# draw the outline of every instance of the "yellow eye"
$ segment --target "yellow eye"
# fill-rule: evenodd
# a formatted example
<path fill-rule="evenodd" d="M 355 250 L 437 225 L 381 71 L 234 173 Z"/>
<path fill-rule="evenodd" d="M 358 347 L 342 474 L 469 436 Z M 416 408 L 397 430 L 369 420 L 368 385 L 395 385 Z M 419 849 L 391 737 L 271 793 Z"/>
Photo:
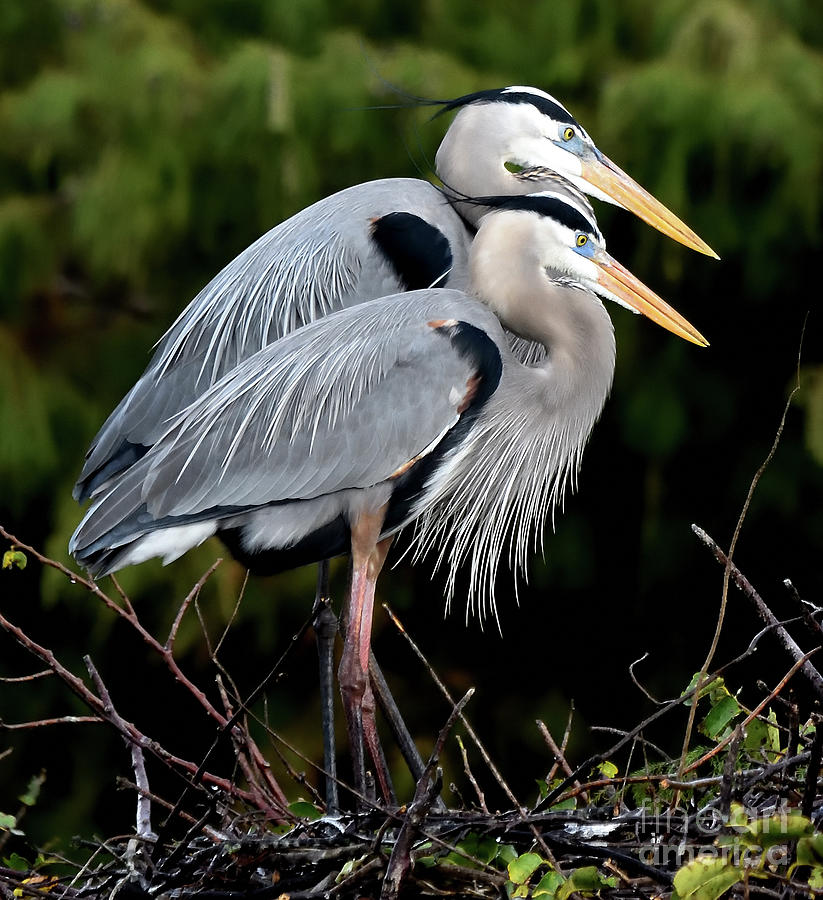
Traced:
<path fill-rule="evenodd" d="M 583 247 L 588 241 L 588 237 L 584 234 L 578 234 L 576 238 L 576 243 L 578 247 Z"/>
<path fill-rule="evenodd" d="M 571 127 L 566 127 L 563 133 L 563 137 L 564 141 L 568 141 L 572 139 L 575 135 L 575 130 Z"/>

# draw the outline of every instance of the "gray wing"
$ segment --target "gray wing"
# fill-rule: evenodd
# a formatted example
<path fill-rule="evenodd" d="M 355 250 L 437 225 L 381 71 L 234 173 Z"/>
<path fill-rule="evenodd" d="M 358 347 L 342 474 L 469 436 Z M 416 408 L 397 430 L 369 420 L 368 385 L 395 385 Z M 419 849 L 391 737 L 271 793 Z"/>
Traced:
<path fill-rule="evenodd" d="M 336 310 L 395 293 L 408 286 L 383 247 L 374 242 L 374 224 L 390 214 L 406 211 L 435 227 L 448 247 L 451 259 L 448 273 L 437 271 L 432 282 L 446 273 L 449 287 L 466 287 L 467 253 L 471 238 L 464 224 L 434 185 L 415 179 L 392 179 L 357 185 L 314 204 L 268 232 L 231 262 L 198 294 L 164 336 L 144 374 L 116 408 L 93 441 L 75 490 L 75 498 L 86 498 L 108 479 L 141 457 L 165 429 L 171 416 L 186 406 L 239 363 L 273 341 L 303 325 Z"/>
<path fill-rule="evenodd" d="M 455 291 L 420 291 L 383 299 L 360 309 L 346 310 L 314 323 L 264 349 L 240 365 L 180 414 L 151 450 L 98 497 L 72 539 L 71 552 L 83 559 L 83 549 L 116 532 L 118 541 L 178 522 L 194 522 L 227 516 L 245 508 L 285 501 L 305 500 L 344 490 L 371 487 L 384 481 L 439 442 L 458 421 L 471 379 L 477 375 L 477 362 L 451 342 L 441 322 L 455 319 L 475 325 L 482 340 L 498 355 L 506 340 L 497 319 L 481 304 Z"/>

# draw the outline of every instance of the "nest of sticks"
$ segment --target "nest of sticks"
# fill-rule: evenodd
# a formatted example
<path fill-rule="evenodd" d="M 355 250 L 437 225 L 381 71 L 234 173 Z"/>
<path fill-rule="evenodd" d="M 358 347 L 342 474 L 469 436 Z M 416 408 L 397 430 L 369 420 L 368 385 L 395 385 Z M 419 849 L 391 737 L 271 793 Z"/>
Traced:
<path fill-rule="evenodd" d="M 823 700 L 823 681 L 812 656 L 823 635 L 822 610 L 796 597 L 798 616 L 779 622 L 752 585 L 705 532 L 695 531 L 725 568 L 726 578 L 755 604 L 764 624 L 740 657 L 712 671 L 710 658 L 686 693 L 669 701 L 654 701 L 654 712 L 599 754 L 574 767 L 565 756 L 571 721 L 559 742 L 538 722 L 553 762 L 537 797 L 526 806 L 516 798 L 468 721 L 464 709 L 472 691 L 460 699 L 448 698 L 452 709 L 417 777 L 413 800 L 401 806 L 343 789 L 350 812 L 334 809 L 283 759 L 287 773 L 311 799 L 291 804 L 249 728 L 251 697 L 241 698 L 225 671 L 218 677 L 220 704 L 215 704 L 178 666 L 173 650 L 180 621 L 212 571 L 207 572 L 180 606 L 169 633 L 161 640 L 145 629 L 127 596 L 117 588 L 113 597 L 0 528 L 14 552 L 29 555 L 80 583 L 135 630 L 213 720 L 219 733 L 214 745 L 200 760 L 181 759 L 121 716 L 91 658 L 85 657 L 86 678 L 71 672 L 52 652 L 0 612 L 0 626 L 85 704 L 89 716 L 71 719 L 102 722 L 122 736 L 129 748 L 134 778 L 122 784 L 135 792 L 137 814 L 131 833 L 103 841 L 81 841 L 82 865 L 41 852 L 30 866 L 20 865 L 25 856 L 2 847 L 22 831 L 6 821 L 0 829 L 0 892 L 4 897 L 99 898 L 347 898 L 448 897 L 463 898 L 674 897 L 712 900 L 723 895 L 780 897 L 823 893 L 823 834 L 817 831 L 823 811 L 820 779 L 823 732 L 816 709 L 800 710 L 788 687 L 795 678 L 805 678 L 816 696 Z M 490 810 L 460 746 L 474 798 L 449 809 L 443 801 L 441 755 L 457 727 L 472 741 L 509 803 L 504 811 Z M 753 652 L 765 634 L 775 634 L 786 649 L 788 670 L 776 685 L 760 685 L 758 704 L 746 709 L 726 687 L 722 675 Z M 682 755 L 672 759 L 644 738 L 651 725 L 687 704 L 691 713 Z M 186 786 L 171 800 L 152 793 L 146 770 L 147 756 L 182 777 Z M 211 768 L 219 742 L 231 742 L 236 769 L 229 776 Z M 814 648 L 805 653 L 791 632 L 812 634 Z M 628 750 L 629 758 L 622 775 L 611 761 Z M 43 721 L 3 727 L 41 727 Z"/>

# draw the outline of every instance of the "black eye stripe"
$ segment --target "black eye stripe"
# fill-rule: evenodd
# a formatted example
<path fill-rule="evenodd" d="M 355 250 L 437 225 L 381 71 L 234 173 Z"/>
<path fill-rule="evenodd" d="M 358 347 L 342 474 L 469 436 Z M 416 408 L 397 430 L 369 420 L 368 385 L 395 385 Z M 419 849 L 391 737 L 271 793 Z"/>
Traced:
<path fill-rule="evenodd" d="M 473 93 L 445 102 L 443 109 L 439 111 L 437 115 L 465 106 L 476 103 L 493 102 L 498 102 L 518 104 L 530 104 L 543 114 L 557 121 L 580 128 L 577 122 L 570 113 L 557 103 L 545 97 L 528 92 L 510 91 L 506 89 L 493 89 Z"/>
<path fill-rule="evenodd" d="M 594 240 L 599 240 L 599 231 L 589 219 L 568 203 L 556 197 L 535 195 L 524 195 L 520 196 L 505 196 L 478 198 L 472 198 L 471 202 L 483 206 L 501 209 L 530 211 L 552 218 L 575 232 L 582 232 Z"/>

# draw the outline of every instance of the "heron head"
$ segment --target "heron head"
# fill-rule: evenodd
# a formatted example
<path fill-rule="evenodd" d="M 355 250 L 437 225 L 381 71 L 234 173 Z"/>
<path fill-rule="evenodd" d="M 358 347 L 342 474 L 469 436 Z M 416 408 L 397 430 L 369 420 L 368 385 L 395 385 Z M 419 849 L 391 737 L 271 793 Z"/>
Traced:
<path fill-rule="evenodd" d="M 534 187 L 560 176 L 582 192 L 630 211 L 652 226 L 685 246 L 716 258 L 717 254 L 689 227 L 599 150 L 590 136 L 560 101 L 540 89 L 524 86 L 511 86 L 506 88 L 477 92 L 446 103 L 441 112 L 459 109 L 463 127 L 469 131 L 471 145 L 479 148 L 490 139 L 497 143 L 501 166 L 505 167 L 514 181 L 526 183 Z"/>
<path fill-rule="evenodd" d="M 581 195 L 572 189 L 567 188 L 520 196 L 484 198 L 476 200 L 491 210 L 488 215 L 515 216 L 528 226 L 521 234 L 529 243 L 529 252 L 536 253 L 538 262 L 550 282 L 567 288 L 582 288 L 600 298 L 609 300 L 645 316 L 676 335 L 700 346 L 707 346 L 708 342 L 688 321 L 609 254 L 590 205 Z"/>

